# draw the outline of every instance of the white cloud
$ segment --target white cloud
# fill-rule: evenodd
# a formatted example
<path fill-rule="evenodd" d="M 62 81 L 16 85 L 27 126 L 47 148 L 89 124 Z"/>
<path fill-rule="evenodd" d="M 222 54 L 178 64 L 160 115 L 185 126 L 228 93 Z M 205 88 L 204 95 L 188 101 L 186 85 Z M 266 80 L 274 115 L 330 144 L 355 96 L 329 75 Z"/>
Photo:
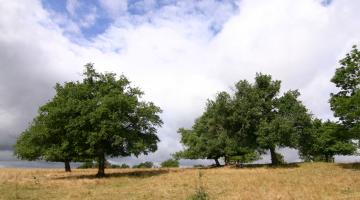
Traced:
<path fill-rule="evenodd" d="M 252 81 L 256 72 L 270 73 L 277 79 L 282 80 L 284 89 L 300 89 L 302 99 L 311 111 L 317 116 L 325 118 L 333 116 L 327 103 L 330 92 L 335 89 L 329 81 L 334 72 L 337 62 L 349 49 L 351 45 L 358 42 L 360 38 L 360 25 L 358 9 L 360 5 L 358 1 L 336 0 L 326 8 L 314 0 L 293 1 L 289 0 L 243 0 L 239 3 L 240 11 L 236 13 L 230 6 L 224 6 L 217 9 L 221 3 L 217 1 L 208 4 L 196 5 L 207 11 L 203 14 L 186 12 L 194 6 L 190 1 L 167 6 L 156 12 L 149 12 L 135 23 L 133 17 L 117 15 L 127 10 L 127 4 L 115 4 L 122 1 L 102 1 L 102 5 L 114 16 L 120 16 L 103 34 L 81 45 L 72 43 L 62 34 L 64 30 L 58 27 L 54 19 L 49 19 L 49 13 L 43 9 L 38 1 L 32 0 L 27 3 L 12 1 L 0 5 L 0 12 L 4 15 L 0 19 L 0 93 L 2 97 L 9 93 L 14 97 L 0 99 L 0 110 L 7 114 L 11 108 L 15 116 L 20 116 L 22 111 L 26 110 L 27 114 L 16 123 L 16 132 L 8 133 L 14 135 L 24 128 L 35 113 L 37 106 L 53 95 L 51 88 L 55 82 L 78 79 L 84 63 L 93 62 L 99 70 L 123 73 L 146 93 L 145 98 L 153 101 L 163 109 L 164 127 L 158 131 L 162 141 L 159 145 L 159 151 L 147 159 L 162 160 L 181 147 L 176 130 L 183 126 L 189 127 L 202 112 L 207 98 L 212 98 L 219 90 L 228 90 L 238 80 L 247 79 Z M 224 27 L 216 36 L 208 27 L 217 19 Z M 14 105 L 10 103 L 16 97 L 26 99 Z M 16 84 L 15 77 L 20 77 L 26 84 Z M 291 150 L 287 157 L 295 159 Z M 3 88 L 16 88 L 9 91 Z"/>
<path fill-rule="evenodd" d="M 127 0 L 100 0 L 100 3 L 103 8 L 107 11 L 112 18 L 115 18 L 119 16 L 124 15 L 127 11 L 128 4 Z"/>
<path fill-rule="evenodd" d="M 97 15 L 97 8 L 95 7 L 90 7 L 88 13 L 89 14 L 87 14 L 81 19 L 80 20 L 80 26 L 83 27 L 87 28 L 92 26 L 94 25 L 96 21 L 98 16 Z"/>
<path fill-rule="evenodd" d="M 79 0 L 67 0 L 66 3 L 66 9 L 71 16 L 77 15 L 76 14 L 76 10 L 80 5 L 78 1 Z"/>

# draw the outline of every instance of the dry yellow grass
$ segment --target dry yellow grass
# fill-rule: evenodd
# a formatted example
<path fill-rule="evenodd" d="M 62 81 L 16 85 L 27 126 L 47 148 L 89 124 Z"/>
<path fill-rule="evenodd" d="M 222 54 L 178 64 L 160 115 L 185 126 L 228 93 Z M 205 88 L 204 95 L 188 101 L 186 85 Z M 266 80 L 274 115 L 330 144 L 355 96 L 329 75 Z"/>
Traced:
<path fill-rule="evenodd" d="M 66 173 L 59 169 L 0 169 L 0 199 L 75 199 L 94 199 L 113 200 L 124 199 L 128 200 L 143 199 L 157 200 L 162 199 L 186 199 L 194 193 L 199 184 L 199 171 L 202 175 L 201 183 L 212 199 L 226 200 L 237 199 L 302 199 L 306 200 L 331 199 L 360 199 L 360 166 L 348 164 L 344 165 L 321 163 L 309 163 L 279 168 L 262 167 L 237 169 L 231 168 L 203 169 L 153 169 L 149 170 L 133 169 L 110 169 L 106 170 L 109 177 L 101 179 L 94 178 L 95 170 L 75 170 L 71 173 Z"/>

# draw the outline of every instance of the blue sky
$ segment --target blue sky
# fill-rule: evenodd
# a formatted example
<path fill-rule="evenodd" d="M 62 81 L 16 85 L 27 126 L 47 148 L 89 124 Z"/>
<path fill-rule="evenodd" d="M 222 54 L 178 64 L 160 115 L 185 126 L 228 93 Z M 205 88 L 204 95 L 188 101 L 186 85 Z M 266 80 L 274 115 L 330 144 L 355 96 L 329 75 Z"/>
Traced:
<path fill-rule="evenodd" d="M 135 25 L 141 23 L 152 22 L 151 13 L 163 11 L 170 7 L 181 5 L 183 2 L 187 2 L 187 7 L 179 12 L 179 10 L 175 10 L 170 15 L 189 15 L 201 18 L 210 18 L 216 8 L 216 4 L 226 4 L 230 6 L 232 10 L 226 10 L 230 13 L 225 14 L 223 13 L 220 20 L 215 17 L 209 22 L 208 29 L 215 34 L 221 30 L 223 24 L 230 16 L 238 11 L 238 2 L 233 0 L 220 1 L 222 0 L 209 1 L 213 8 L 206 7 L 206 3 L 199 1 L 187 1 L 165 0 L 145 0 L 113 1 L 91 0 L 71 0 L 67 1 L 51 0 L 42 0 L 43 7 L 54 15 L 52 16 L 60 15 L 68 19 L 65 21 L 58 22 L 59 26 L 66 29 L 67 23 L 71 22 L 75 24 L 79 27 L 80 32 L 66 31 L 65 33 L 68 37 L 72 37 L 76 38 L 80 35 L 89 40 L 103 33 L 113 24 L 122 25 L 116 19 L 127 17 L 125 22 Z M 112 12 L 108 6 L 111 6 L 116 13 Z M 173 16 L 164 16 L 168 18 Z M 119 2 L 127 2 L 125 3 L 117 3 Z"/>
<path fill-rule="evenodd" d="M 182 148 L 177 130 L 181 127 L 189 128 L 197 117 L 202 113 L 207 100 L 213 98 L 216 93 L 222 91 L 232 92 L 232 88 L 235 82 L 244 79 L 252 81 L 257 72 L 271 74 L 273 78 L 281 80 L 283 90 L 298 89 L 301 94 L 300 98 L 315 117 L 326 119 L 334 119 L 328 103 L 330 93 L 337 90 L 330 81 L 339 61 L 354 44 L 360 44 L 360 1 L 348 0 L 225 0 L 183 1 L 167 0 L 140 0 L 136 1 L 100 0 L 93 1 L 77 0 L 12 0 L 0 5 L 0 34 L 0 161 L 16 160 L 12 155 L 12 146 L 20 133 L 24 131 L 36 114 L 38 107 L 49 100 L 54 94 L 53 86 L 58 82 L 79 80 L 85 64 L 92 61 L 99 72 L 109 71 L 125 75 L 131 80 L 133 85 L 141 88 L 145 93 L 144 98 L 153 102 L 162 108 L 164 125 L 157 131 L 160 138 L 158 151 L 147 156 L 124 158 L 116 158 L 111 161 L 134 163 L 145 161 L 161 162 Z M 297 151 L 286 149 L 281 151 L 288 161 L 298 161 Z M 265 162 L 269 158 L 264 154 Z"/>

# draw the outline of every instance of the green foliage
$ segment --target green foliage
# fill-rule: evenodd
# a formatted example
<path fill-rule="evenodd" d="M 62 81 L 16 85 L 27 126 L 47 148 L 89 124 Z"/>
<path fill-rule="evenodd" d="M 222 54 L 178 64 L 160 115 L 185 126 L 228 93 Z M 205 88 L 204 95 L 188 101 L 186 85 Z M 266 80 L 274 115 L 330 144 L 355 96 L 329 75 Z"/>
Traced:
<path fill-rule="evenodd" d="M 130 168 L 130 166 L 126 164 L 122 164 L 121 166 L 120 164 L 120 168 Z"/>
<path fill-rule="evenodd" d="M 274 151 L 280 147 L 289 147 L 296 148 L 302 135 L 310 131 L 311 123 L 311 117 L 304 105 L 298 99 L 300 94 L 297 90 L 285 92 L 281 97 L 279 94 L 281 82 L 277 80 L 273 81 L 270 75 L 257 74 L 255 78 L 255 83 L 251 84 L 245 80 L 240 81 L 235 84 L 235 94 L 231 96 L 225 92 L 219 93 L 214 101 L 209 100 L 205 111 L 202 116 L 197 119 L 191 129 L 178 129 L 181 136 L 181 143 L 185 146 L 185 150 L 175 154 L 177 158 L 199 159 L 197 158 L 216 159 L 223 157 L 226 163 L 230 162 L 232 157 L 238 157 L 237 162 L 248 162 L 259 158 L 258 154 L 270 150 L 273 165 L 282 163 L 280 156 Z"/>
<path fill-rule="evenodd" d="M 96 162 L 92 161 L 86 161 L 84 162 L 77 168 L 81 169 L 94 168 L 98 168 L 99 166 L 100 165 Z M 130 168 L 130 166 L 126 164 L 116 165 L 117 164 L 113 164 L 109 163 L 111 162 L 105 161 L 105 168 Z"/>
<path fill-rule="evenodd" d="M 329 121 L 323 122 L 317 119 L 313 123 L 313 131 L 311 137 L 307 137 L 308 141 L 312 145 L 308 145 L 305 152 L 303 149 L 300 149 L 300 155 L 305 158 L 305 160 L 321 161 L 332 162 L 334 155 L 350 155 L 354 153 L 356 149 L 355 144 L 353 143 L 349 134 L 347 134 L 347 129 L 340 124 L 333 122 Z"/>
<path fill-rule="evenodd" d="M 169 159 L 161 163 L 161 167 L 164 168 L 172 168 L 179 167 L 179 161 L 176 159 Z"/>
<path fill-rule="evenodd" d="M 257 160 L 260 159 L 260 155 L 256 152 L 250 152 L 252 153 L 243 154 L 245 155 L 233 156 L 229 157 L 229 162 L 232 163 L 238 164 L 249 163 Z"/>
<path fill-rule="evenodd" d="M 41 159 L 48 161 L 54 161 L 67 163 L 73 160 L 76 161 L 80 161 L 84 158 L 83 155 L 78 154 L 77 142 L 80 142 L 78 136 L 75 136 L 68 127 L 73 123 L 72 120 L 81 114 L 77 111 L 78 102 L 74 99 L 80 99 L 83 94 L 79 88 L 79 83 L 68 82 L 63 85 L 57 84 L 55 85 L 56 95 L 51 100 L 39 108 L 38 114 L 27 130 L 20 135 L 15 146 L 15 155 L 20 158 L 28 160 Z M 66 168 L 66 171 L 70 171 L 70 168 Z"/>
<path fill-rule="evenodd" d="M 120 168 L 125 169 L 126 168 L 130 168 L 130 166 L 126 164 L 116 165 L 118 164 L 108 164 L 110 165 L 106 166 L 106 168 Z"/>
<path fill-rule="evenodd" d="M 334 112 L 335 117 L 339 119 L 341 123 L 329 122 L 331 121 L 323 122 L 320 120 L 314 120 L 313 122 L 312 131 L 308 132 L 301 137 L 299 151 L 302 158 L 309 161 L 310 160 L 324 161 L 331 162 L 334 155 L 350 155 L 356 152 L 356 147 L 352 140 L 353 139 L 360 139 L 360 90 L 360 51 L 354 45 L 350 53 L 346 54 L 345 58 L 341 59 L 339 63 L 340 67 L 336 69 L 335 75 L 333 76 L 331 80 L 339 89 L 338 93 L 331 94 L 330 103 L 331 108 Z"/>
<path fill-rule="evenodd" d="M 95 167 L 95 163 L 94 165 L 93 161 L 85 161 L 87 162 L 83 162 L 78 168 L 79 169 L 83 169 L 94 168 Z"/>
<path fill-rule="evenodd" d="M 78 123 L 74 126 L 74 130 L 77 130 L 79 135 L 85 135 L 85 150 L 91 157 L 96 158 L 99 164 L 99 170 L 98 175 L 103 177 L 104 171 L 105 157 L 126 156 L 144 154 L 155 151 L 159 140 L 156 134 L 156 127 L 161 126 L 162 122 L 158 114 L 162 111 L 151 102 L 139 101 L 143 93 L 139 88 L 130 87 L 130 81 L 123 75 L 118 78 L 114 74 L 110 73 L 101 74 L 96 72 L 92 65 L 87 65 L 83 84 L 87 91 L 88 97 L 81 105 L 81 111 L 82 115 L 77 119 Z"/>
<path fill-rule="evenodd" d="M 156 134 L 156 128 L 163 124 L 159 116 L 161 109 L 151 102 L 147 102 L 140 100 L 143 93 L 139 88 L 130 86 L 130 81 L 123 75 L 119 77 L 112 73 L 97 73 L 91 63 L 85 66 L 84 78 L 82 82 L 68 82 L 63 85 L 57 84 L 55 88 L 57 94 L 49 102 L 39 108 L 39 114 L 36 118 L 36 123 L 33 123 L 29 129 L 23 133 L 15 147 L 18 157 L 26 159 L 35 159 L 39 158 L 51 161 L 73 161 L 96 160 L 99 168 L 98 176 L 104 176 L 104 169 L 106 165 L 106 157 L 125 156 L 144 154 L 156 151 L 159 139 Z M 39 150 L 35 146 L 39 143 Z M 40 140 L 34 139 L 40 136 Z M 35 148 L 27 148 L 31 146 Z"/>
<path fill-rule="evenodd" d="M 42 145 L 42 141 L 44 130 L 45 127 L 36 119 L 34 119 L 34 120 L 27 130 L 24 131 L 18 138 L 15 145 L 14 146 L 14 153 L 19 159 L 28 160 L 32 161 L 33 160 L 41 159 L 44 151 L 44 149 Z"/>
<path fill-rule="evenodd" d="M 214 159 L 218 164 L 218 159 L 222 157 L 228 157 L 232 155 L 244 155 L 253 151 L 245 146 L 240 146 L 236 143 L 236 139 L 231 131 L 229 117 L 232 112 L 232 103 L 230 95 L 225 92 L 220 92 L 214 101 L 208 100 L 205 111 L 202 116 L 198 118 L 192 128 L 193 129 L 188 129 L 180 128 L 178 132 L 181 134 L 181 143 L 185 146 L 185 150 L 176 153 L 174 158 L 199 159 L 199 158 L 206 159 Z"/>
<path fill-rule="evenodd" d="M 339 63 L 340 67 L 336 69 L 336 73 L 331 80 L 340 90 L 336 93 L 331 95 L 330 102 L 331 108 L 334 112 L 334 115 L 339 118 L 341 122 L 349 132 L 347 134 L 351 134 L 355 137 L 360 138 L 360 73 L 360 52 L 356 46 L 353 47 L 350 53 L 346 54 L 345 58 L 341 59 Z"/>
<path fill-rule="evenodd" d="M 155 165 L 151 162 L 144 162 L 142 163 L 137 164 L 139 165 L 134 165 L 133 168 L 153 168 L 154 166 Z"/>

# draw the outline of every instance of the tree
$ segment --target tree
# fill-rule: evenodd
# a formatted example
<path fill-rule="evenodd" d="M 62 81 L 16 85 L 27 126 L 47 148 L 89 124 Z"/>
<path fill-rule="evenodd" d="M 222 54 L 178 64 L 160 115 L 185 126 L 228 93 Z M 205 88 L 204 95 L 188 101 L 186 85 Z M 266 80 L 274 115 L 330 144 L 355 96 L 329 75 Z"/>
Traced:
<path fill-rule="evenodd" d="M 300 153 L 301 157 L 305 157 L 308 160 L 318 161 L 333 162 L 334 158 L 334 155 L 349 155 L 353 154 L 356 149 L 347 132 L 346 128 L 340 124 L 333 122 L 329 121 L 323 122 L 319 119 L 315 119 L 313 123 L 313 128 L 312 137 L 307 138 L 311 144 L 306 146 L 308 148 L 300 148 Z"/>
<path fill-rule="evenodd" d="M 125 156 L 144 154 L 155 151 L 159 140 L 156 134 L 156 128 L 162 125 L 162 121 L 158 115 L 162 110 L 152 103 L 141 100 L 143 93 L 140 89 L 130 86 L 130 81 L 123 75 L 117 78 L 116 74 L 110 73 L 101 74 L 96 72 L 92 64 L 85 65 L 84 80 L 81 82 L 69 82 L 62 85 L 56 83 L 56 95 L 47 103 L 39 108 L 39 113 L 31 127 L 21 135 L 18 142 L 15 147 L 16 153 L 20 158 L 31 159 L 43 159 L 49 161 L 59 161 L 64 162 L 66 171 L 70 171 L 70 161 L 79 161 L 96 160 L 98 164 L 98 172 L 97 176 L 101 177 L 105 175 L 106 157 Z M 31 145 L 32 149 L 26 150 Z"/>
<path fill-rule="evenodd" d="M 179 167 L 179 161 L 176 159 L 169 159 L 167 160 L 162 162 L 161 165 L 162 168 L 172 168 Z"/>
<path fill-rule="evenodd" d="M 280 96 L 279 94 L 281 82 L 277 80 L 273 81 L 270 75 L 257 74 L 255 78 L 255 83 L 252 84 L 245 80 L 239 81 L 235 86 L 235 94 L 232 96 L 224 92 L 218 94 L 215 101 L 208 101 L 206 109 L 202 116 L 197 119 L 191 129 L 179 129 L 181 136 L 181 141 L 185 147 L 184 151 L 177 153 L 178 156 L 191 159 L 198 158 L 214 159 L 218 163 L 217 158 L 224 157 L 225 163 L 228 163 L 232 158 L 236 158 L 238 162 L 247 160 L 258 159 L 256 153 L 261 154 L 268 150 L 270 151 L 272 164 L 279 164 L 283 157 L 276 152 L 276 148 L 285 147 L 297 147 L 300 136 L 306 133 L 311 125 L 311 118 L 302 102 L 298 100 L 300 93 L 297 91 L 289 91 Z"/>
<path fill-rule="evenodd" d="M 217 166 L 220 166 L 219 158 L 224 157 L 227 165 L 230 156 L 247 153 L 242 146 L 237 145 L 229 132 L 228 123 L 228 117 L 231 112 L 231 98 L 229 94 L 225 92 L 222 92 L 217 95 L 215 100 L 208 100 L 205 112 L 195 122 L 191 129 L 180 128 L 178 132 L 181 134 L 181 143 L 185 146 L 184 150 L 176 153 L 175 158 L 196 159 L 214 159 Z"/>
<path fill-rule="evenodd" d="M 48 102 L 39 108 L 38 114 L 28 129 L 20 135 L 15 146 L 15 153 L 19 158 L 29 160 L 42 159 L 48 161 L 65 162 L 65 172 L 71 172 L 70 163 L 71 160 L 81 161 L 82 156 L 78 154 L 77 143 L 83 143 L 77 137 L 73 135 L 71 130 L 68 128 L 71 124 L 73 119 L 79 116 L 78 104 L 76 100 L 80 99 L 84 95 L 79 89 L 80 83 L 68 82 L 63 85 L 57 84 L 55 85 L 56 95 Z"/>
<path fill-rule="evenodd" d="M 281 155 L 276 153 L 275 150 L 278 147 L 289 147 L 294 148 L 298 147 L 298 142 L 301 135 L 310 131 L 311 123 L 311 118 L 306 109 L 304 105 L 296 98 L 300 95 L 298 91 L 288 91 L 281 97 L 276 99 L 274 103 L 273 117 L 270 119 L 262 119 L 259 127 L 258 136 L 257 140 L 260 147 L 270 150 L 272 164 L 280 164 L 283 159 Z"/>
<path fill-rule="evenodd" d="M 258 153 L 263 153 L 265 149 L 270 151 L 271 157 L 271 162 L 275 165 L 281 163 L 282 156 L 276 152 L 276 148 L 283 147 L 297 147 L 299 136 L 310 129 L 307 128 L 311 125 L 311 117 L 307 112 L 307 110 L 298 98 L 300 94 L 297 90 L 285 92 L 283 96 L 279 96 L 281 82 L 277 80 L 273 81 L 270 75 L 257 74 L 255 78 L 255 83 L 251 84 L 245 80 L 238 82 L 235 86 L 234 107 L 232 115 L 232 132 L 236 135 L 238 139 L 237 143 L 252 149 L 257 149 Z"/>
<path fill-rule="evenodd" d="M 106 157 L 128 156 L 133 155 L 137 156 L 142 153 L 145 154 L 156 151 L 159 139 L 156 134 L 156 127 L 162 126 L 162 122 L 158 114 L 162 111 L 151 102 L 140 101 L 143 92 L 139 88 L 131 87 L 128 79 L 122 74 L 118 79 L 114 73 L 97 73 L 91 64 L 87 64 L 84 75 L 84 79 L 82 83 L 86 91 L 87 99 L 81 99 L 80 109 L 81 113 L 70 126 L 77 137 L 85 139 L 84 143 L 79 145 L 86 153 L 90 158 L 94 158 L 99 163 L 97 176 L 101 177 L 105 175 L 105 165 Z"/>
<path fill-rule="evenodd" d="M 336 93 L 331 95 L 330 102 L 331 108 L 334 113 L 335 117 L 338 117 L 341 123 L 349 132 L 343 134 L 349 134 L 355 138 L 360 139 L 360 74 L 360 52 L 356 46 L 353 47 L 350 53 L 346 54 L 345 58 L 341 59 L 339 63 L 340 67 L 336 69 L 335 75 L 333 76 L 331 80 L 340 90 Z"/>

